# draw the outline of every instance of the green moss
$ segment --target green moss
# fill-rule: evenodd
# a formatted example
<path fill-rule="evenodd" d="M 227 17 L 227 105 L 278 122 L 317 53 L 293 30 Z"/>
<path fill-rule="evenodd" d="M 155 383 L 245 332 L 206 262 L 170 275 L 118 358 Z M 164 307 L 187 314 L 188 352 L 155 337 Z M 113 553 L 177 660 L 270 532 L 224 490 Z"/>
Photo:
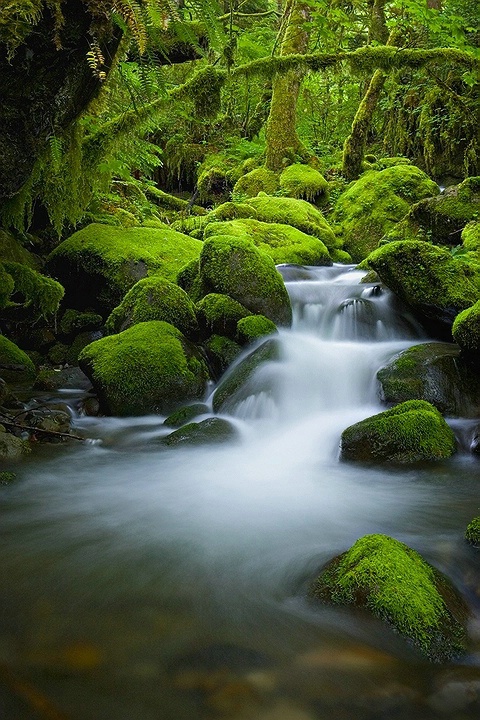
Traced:
<path fill-rule="evenodd" d="M 465 539 L 470 543 L 476 545 L 480 545 L 480 515 L 471 521 L 468 525 L 466 529 L 465 535 Z"/>
<path fill-rule="evenodd" d="M 352 264 L 353 262 L 351 255 L 345 251 L 335 248 L 330 251 L 330 257 L 334 263 L 348 264 Z"/>
<path fill-rule="evenodd" d="M 374 163 L 374 170 L 383 170 L 392 167 L 400 165 L 412 165 L 412 162 L 406 157 L 401 156 L 395 157 L 387 157 L 376 160 L 374 156 L 365 156 L 365 158 L 368 162 L 368 157 L 373 157 L 373 160 L 369 161 Z"/>
<path fill-rule="evenodd" d="M 236 336 L 238 341 L 241 345 L 252 343 L 265 336 L 277 333 L 277 327 L 271 320 L 261 315 L 250 315 L 238 321 L 237 326 L 237 332 Z"/>
<path fill-rule="evenodd" d="M 453 338 L 460 347 L 462 351 L 469 355 L 475 356 L 478 361 L 480 354 L 480 300 L 460 313 L 455 318 L 452 329 Z"/>
<path fill-rule="evenodd" d="M 220 166 L 213 166 L 205 169 L 198 174 L 197 186 L 199 193 L 200 200 L 204 202 L 208 201 L 213 202 L 220 197 L 226 197 L 232 187 L 227 176 L 228 170 Z"/>
<path fill-rule="evenodd" d="M 208 406 L 202 403 L 195 403 L 181 408 L 168 416 L 165 420 L 163 424 L 170 427 L 181 427 L 192 421 L 192 420 L 200 415 L 210 412 Z"/>
<path fill-rule="evenodd" d="M 247 317 L 250 313 L 245 307 L 235 300 L 224 294 L 214 293 L 210 293 L 203 298 L 197 303 L 196 308 L 198 322 L 205 335 L 209 335 L 214 334 L 234 338 L 236 334 L 237 324 L 240 319 Z"/>
<path fill-rule="evenodd" d="M 439 192 L 438 186 L 420 170 L 414 166 L 398 165 L 379 171 L 370 171 L 365 173 L 340 196 L 335 206 L 331 221 L 338 235 L 343 240 L 344 248 L 352 257 L 355 262 L 359 262 L 377 247 L 379 240 L 401 220 L 408 212 L 411 204 Z"/>
<path fill-rule="evenodd" d="M 79 358 L 80 367 L 90 378 L 105 412 L 116 415 L 139 415 L 151 412 L 169 412 L 177 405 L 186 401 L 202 397 L 205 390 L 208 373 L 205 363 L 197 351 L 184 337 L 180 331 L 164 321 L 151 321 L 137 324 L 121 333 L 97 340 L 84 349 Z"/>
<path fill-rule="evenodd" d="M 8 485 L 15 481 L 16 479 L 16 474 L 12 472 L 1 471 L 3 472 L 0 472 L 0 485 Z"/>
<path fill-rule="evenodd" d="M 238 356 L 243 349 L 235 342 L 227 337 L 213 334 L 204 344 L 204 348 L 214 375 L 217 379 L 222 375 Z"/>
<path fill-rule="evenodd" d="M 11 262 L 5 262 L 4 267 L 8 274 L 13 278 L 14 284 L 14 293 L 18 293 L 22 295 L 24 299 L 23 304 L 25 308 L 30 308 L 34 315 L 45 317 L 56 313 L 64 294 L 64 289 L 61 284 L 52 279 L 45 276 L 25 265 Z"/>
<path fill-rule="evenodd" d="M 14 281 L 10 274 L 5 270 L 4 266 L 0 262 L 0 310 L 6 306 L 13 291 L 14 287 Z"/>
<path fill-rule="evenodd" d="M 240 218 L 256 218 L 257 214 L 255 210 L 250 204 L 237 202 L 227 202 L 220 205 L 210 212 L 208 216 L 207 223 L 215 221 L 225 221 L 234 220 Z"/>
<path fill-rule="evenodd" d="M 28 355 L 15 344 L 4 336 L 0 334 L 0 377 L 10 383 L 24 383 L 33 381 L 36 375 L 36 371 L 34 366 Z"/>
<path fill-rule="evenodd" d="M 194 304 L 185 291 L 177 285 L 159 276 L 153 276 L 139 281 L 130 289 L 118 307 L 113 310 L 105 324 L 108 333 L 118 333 L 138 323 L 153 320 L 162 320 L 171 324 L 188 337 L 197 335 L 198 329 Z"/>
<path fill-rule="evenodd" d="M 464 228 L 461 235 L 461 238 L 463 246 L 467 251 L 471 251 L 473 252 L 480 253 L 480 221 L 470 221 Z"/>
<path fill-rule="evenodd" d="M 311 588 L 310 595 L 320 601 L 340 605 L 353 605 L 367 608 L 374 615 L 392 625 L 396 631 L 407 638 L 433 661 L 441 662 L 458 656 L 466 651 L 466 621 L 469 613 L 466 604 L 447 578 L 429 564 L 414 550 L 395 539 L 385 535 L 368 535 L 359 539 L 350 549 L 333 560 L 325 567 Z"/>
<path fill-rule="evenodd" d="M 22 460 L 25 456 L 29 454 L 31 450 L 29 443 L 26 441 L 9 433 L 4 432 L 0 432 L 0 461 L 15 462 Z"/>
<path fill-rule="evenodd" d="M 248 236 L 255 245 L 271 257 L 276 264 L 284 264 L 282 263 L 324 266 L 332 264 L 328 250 L 324 243 L 316 237 L 310 236 L 293 227 L 276 223 L 266 223 L 251 219 L 241 219 L 208 225 L 205 230 L 205 238 L 214 235 L 226 235 L 238 237 Z"/>
<path fill-rule="evenodd" d="M 172 223 L 171 227 L 172 229 L 187 235 L 196 239 L 203 239 L 203 231 L 205 227 L 209 222 L 210 213 L 202 216 L 192 216 L 181 218 Z"/>
<path fill-rule="evenodd" d="M 173 230 L 167 226 L 160 228 L 146 228 L 142 227 L 126 228 L 113 227 L 94 223 L 75 233 L 56 248 L 47 259 L 47 267 L 52 275 L 58 278 L 65 288 L 67 305 L 76 309 L 92 307 L 103 312 L 112 310 L 134 284 L 145 277 L 157 274 L 173 282 L 178 272 L 190 261 L 198 258 L 202 246 L 201 242 Z"/>
<path fill-rule="evenodd" d="M 224 419 L 215 417 L 206 419 L 198 423 L 191 423 L 184 426 L 162 439 L 162 444 L 169 446 L 188 445 L 219 444 L 233 440 L 238 437 L 238 433 L 232 424 Z"/>
<path fill-rule="evenodd" d="M 62 335 L 73 335 L 86 330 L 97 330 L 102 326 L 103 322 L 102 317 L 96 313 L 82 312 L 68 308 L 64 313 L 59 324 L 59 330 Z"/>
<path fill-rule="evenodd" d="M 264 192 L 268 194 L 272 194 L 278 189 L 279 185 L 278 175 L 272 171 L 264 167 L 260 167 L 253 170 L 240 177 L 233 189 L 233 198 L 253 197 L 257 196 L 260 192 Z"/>
<path fill-rule="evenodd" d="M 263 194 L 248 200 L 248 204 L 255 209 L 259 221 L 270 223 L 277 223 L 291 226 L 307 234 L 319 238 L 326 246 L 330 250 L 341 247 L 341 241 L 337 239 L 329 224 L 318 209 L 306 201 L 293 198 L 279 197 L 271 197 Z"/>
<path fill-rule="evenodd" d="M 286 194 L 289 197 L 311 201 L 328 200 L 328 195 L 329 187 L 328 183 L 323 176 L 318 171 L 309 165 L 299 164 L 293 164 L 284 169 L 280 177 L 280 187 Z"/>
<path fill-rule="evenodd" d="M 200 279 L 203 286 L 209 291 L 228 295 L 243 305 L 253 313 L 263 314 L 279 325 L 290 325 L 292 314 L 290 300 L 281 276 L 276 270 L 273 260 L 265 253 L 254 245 L 249 238 L 239 238 L 222 235 L 209 238 L 204 242 L 200 258 Z"/>
<path fill-rule="evenodd" d="M 37 261 L 27 249 L 12 235 L 0 229 L 0 261 L 6 261 L 23 264 L 34 269 L 37 267 Z"/>
<path fill-rule="evenodd" d="M 410 400 L 351 426 L 342 433 L 341 444 L 341 457 L 345 460 L 376 462 L 410 463 L 443 459 L 452 456 L 456 450 L 456 442 L 453 433 L 438 410 L 429 403 L 421 400 Z"/>

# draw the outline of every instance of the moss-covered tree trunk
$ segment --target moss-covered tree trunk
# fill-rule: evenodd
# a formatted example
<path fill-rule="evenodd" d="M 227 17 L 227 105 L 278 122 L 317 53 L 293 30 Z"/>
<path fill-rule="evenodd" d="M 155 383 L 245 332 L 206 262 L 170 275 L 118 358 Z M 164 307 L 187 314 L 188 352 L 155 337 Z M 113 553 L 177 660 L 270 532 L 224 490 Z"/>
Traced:
<path fill-rule="evenodd" d="M 296 119 L 297 103 L 304 71 L 300 68 L 279 75 L 274 78 L 270 111 L 266 128 L 266 168 L 275 171 L 281 170 L 284 164 L 284 158 L 291 158 L 302 147 L 296 131 Z M 280 55 L 299 54 L 307 53 L 309 36 L 306 24 L 310 16 L 309 7 L 307 3 L 296 0 L 288 0 L 285 10 L 286 26 L 285 34 L 281 47 Z"/>

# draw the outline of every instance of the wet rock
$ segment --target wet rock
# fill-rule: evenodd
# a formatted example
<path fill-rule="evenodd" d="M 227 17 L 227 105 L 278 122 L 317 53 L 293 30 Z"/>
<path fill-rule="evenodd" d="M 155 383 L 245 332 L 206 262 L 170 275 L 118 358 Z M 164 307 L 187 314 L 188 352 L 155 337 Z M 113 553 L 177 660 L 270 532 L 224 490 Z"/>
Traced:
<path fill-rule="evenodd" d="M 191 405 L 188 405 L 176 411 L 167 417 L 163 424 L 170 427 L 175 427 L 179 428 L 189 423 L 196 417 L 209 412 L 208 406 L 202 403 L 196 403 Z"/>
<path fill-rule="evenodd" d="M 205 350 L 214 378 L 218 379 L 222 375 L 238 356 L 241 353 L 242 349 L 236 342 L 226 337 L 218 335 L 212 335 L 204 344 Z"/>
<path fill-rule="evenodd" d="M 18 461 L 27 455 L 30 451 L 30 446 L 26 441 L 10 433 L 0 432 L 0 460 L 7 461 Z"/>
<path fill-rule="evenodd" d="M 59 324 L 59 329 L 61 334 L 67 336 L 75 335 L 88 330 L 97 330 L 101 328 L 103 323 L 101 315 L 91 312 L 82 312 L 72 309 L 67 309 L 64 313 Z"/>
<path fill-rule="evenodd" d="M 474 430 L 472 439 L 470 447 L 470 449 L 472 453 L 480 455 L 480 425 L 477 425 L 475 429 Z"/>
<path fill-rule="evenodd" d="M 184 445 L 217 444 L 227 442 L 236 438 L 239 435 L 233 425 L 226 420 L 219 418 L 209 418 L 198 423 L 190 423 L 185 425 L 164 438 L 162 438 L 162 444 L 170 446 Z"/>
<path fill-rule="evenodd" d="M 36 437 L 37 441 L 44 442 L 50 442 L 55 441 L 55 433 L 69 434 L 71 429 L 70 416 L 67 412 L 50 407 L 43 407 L 36 409 L 28 410 L 15 416 L 15 420 L 20 424 L 40 431 Z M 28 430 L 34 434 L 36 430 Z M 52 433 L 51 437 L 48 433 Z"/>
<path fill-rule="evenodd" d="M 88 389 L 91 385 L 90 381 L 84 373 L 76 366 L 67 367 L 57 370 L 49 368 L 44 368 L 40 370 L 34 385 L 34 389 L 44 390 L 49 391 L 63 389 Z"/>
<path fill-rule="evenodd" d="M 459 668 L 448 672 L 436 682 L 437 687 L 427 700 L 428 706 L 436 712 L 447 717 L 452 717 L 453 713 L 468 713 L 468 717 L 478 717 L 480 713 L 480 675 L 477 668 Z"/>
<path fill-rule="evenodd" d="M 86 397 L 81 403 L 80 408 L 80 412 L 85 415 L 91 417 L 95 417 L 99 415 L 100 411 L 100 403 L 96 397 Z"/>

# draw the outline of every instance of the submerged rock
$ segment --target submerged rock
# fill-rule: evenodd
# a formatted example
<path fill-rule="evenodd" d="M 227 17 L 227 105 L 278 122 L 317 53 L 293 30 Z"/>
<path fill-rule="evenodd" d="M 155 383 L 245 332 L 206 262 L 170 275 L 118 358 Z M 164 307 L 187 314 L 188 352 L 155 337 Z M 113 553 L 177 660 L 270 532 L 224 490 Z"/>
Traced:
<path fill-rule="evenodd" d="M 176 446 L 182 444 L 188 445 L 211 444 L 217 444 L 226 442 L 235 439 L 238 435 L 237 431 L 231 423 L 221 418 L 212 417 L 204 420 L 198 423 L 190 423 L 183 426 L 166 437 L 162 439 L 162 444 L 170 446 Z"/>
<path fill-rule="evenodd" d="M 196 417 L 209 412 L 208 406 L 202 403 L 195 403 L 181 408 L 168 416 L 165 420 L 163 424 L 167 426 L 179 428 L 191 422 Z"/>
<path fill-rule="evenodd" d="M 398 632 L 409 640 L 431 660 L 441 662 L 457 657 L 465 652 L 467 643 L 466 624 L 468 617 L 468 609 L 463 599 L 447 578 L 411 548 L 395 539 L 385 535 L 368 535 L 361 538 L 346 552 L 332 559 L 323 569 L 313 584 L 309 593 L 312 598 L 334 605 L 350 605 L 365 608 L 377 617 L 389 623 Z"/>
<path fill-rule="evenodd" d="M 403 464 L 443 459 L 451 457 L 456 452 L 456 441 L 453 433 L 438 410 L 429 403 L 421 400 L 410 400 L 350 426 L 342 434 L 340 451 L 341 459 L 366 462 L 391 462 Z"/>

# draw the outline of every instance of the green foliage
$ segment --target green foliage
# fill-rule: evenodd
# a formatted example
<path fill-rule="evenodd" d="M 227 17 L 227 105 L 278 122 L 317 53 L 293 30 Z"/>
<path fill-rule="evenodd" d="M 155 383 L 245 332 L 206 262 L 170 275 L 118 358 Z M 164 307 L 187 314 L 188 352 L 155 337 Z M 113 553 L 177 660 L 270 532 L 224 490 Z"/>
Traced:
<path fill-rule="evenodd" d="M 466 529 L 465 535 L 465 539 L 470 543 L 474 545 L 480 545 L 480 515 L 471 521 L 468 525 Z"/>
<path fill-rule="evenodd" d="M 21 383 L 33 381 L 36 375 L 36 371 L 34 366 L 28 355 L 15 344 L 4 336 L 0 334 L 0 372 L 1 376 L 6 382 L 17 383 Z"/>

